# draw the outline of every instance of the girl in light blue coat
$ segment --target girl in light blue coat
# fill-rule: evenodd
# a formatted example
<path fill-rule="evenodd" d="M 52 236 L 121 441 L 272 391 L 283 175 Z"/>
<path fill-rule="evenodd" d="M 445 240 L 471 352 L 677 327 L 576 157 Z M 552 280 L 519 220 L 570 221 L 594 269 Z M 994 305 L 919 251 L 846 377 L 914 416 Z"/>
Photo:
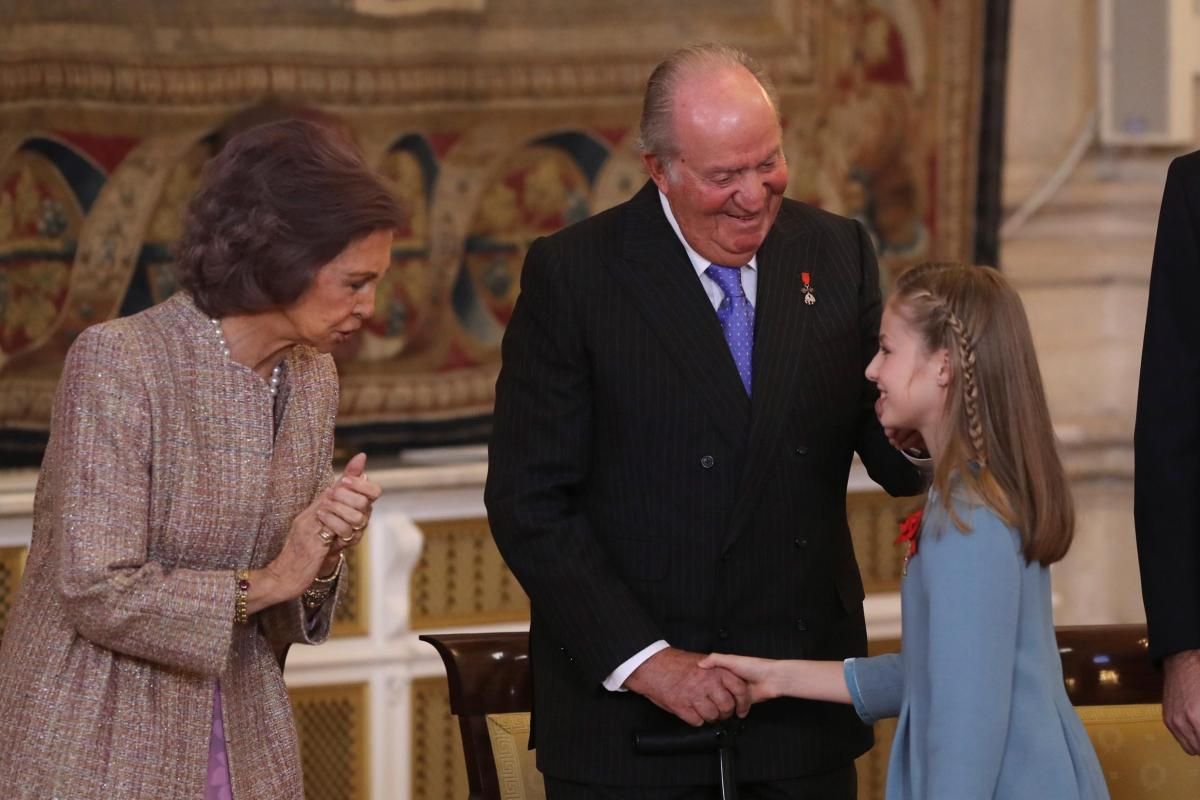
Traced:
<path fill-rule="evenodd" d="M 882 316 L 879 350 L 866 371 L 880 391 L 876 412 L 888 433 L 918 430 L 933 458 L 933 483 L 919 528 L 912 531 L 902 584 L 902 653 L 844 662 L 775 661 L 715 653 L 701 665 L 727 667 L 748 682 L 754 702 L 784 696 L 853 704 L 864 723 L 899 716 L 888 771 L 888 800 L 1104 800 L 1108 794 L 1094 750 L 1066 695 L 1052 619 L 1049 565 L 1065 556 L 1073 534 L 1074 514 L 1069 489 L 1056 448 L 1028 323 L 1018 296 L 996 270 L 949 264 L 926 264 L 902 274 Z"/>

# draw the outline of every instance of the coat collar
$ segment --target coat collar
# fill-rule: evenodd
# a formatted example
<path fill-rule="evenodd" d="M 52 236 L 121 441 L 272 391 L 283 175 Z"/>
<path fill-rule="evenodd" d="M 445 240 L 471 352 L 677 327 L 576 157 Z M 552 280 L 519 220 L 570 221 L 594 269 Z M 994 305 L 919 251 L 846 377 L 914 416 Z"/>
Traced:
<path fill-rule="evenodd" d="M 190 372 L 205 376 L 205 380 L 195 382 L 194 391 L 204 404 L 219 408 L 227 402 L 261 406 L 265 413 L 270 409 L 276 413 L 242 415 L 243 421 L 252 426 L 231 439 L 242 443 L 259 458 L 265 458 L 268 465 L 278 461 L 281 447 L 290 444 L 298 422 L 318 412 L 312 404 L 318 400 L 309 386 L 320 375 L 320 360 L 329 358 L 304 345 L 294 346 L 285 358 L 275 404 L 268 400 L 268 388 L 262 377 L 246 366 L 232 362 L 221 350 L 218 333 L 209 319 L 186 292 L 178 292 L 162 304 L 171 315 L 175 329 L 193 342 Z"/>

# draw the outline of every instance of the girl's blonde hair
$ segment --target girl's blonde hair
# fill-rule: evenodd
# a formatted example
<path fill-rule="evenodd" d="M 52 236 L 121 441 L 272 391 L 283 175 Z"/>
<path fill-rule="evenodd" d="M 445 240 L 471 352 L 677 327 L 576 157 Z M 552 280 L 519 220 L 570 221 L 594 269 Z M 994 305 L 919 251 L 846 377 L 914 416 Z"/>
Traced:
<path fill-rule="evenodd" d="M 952 263 L 932 263 L 915 266 L 898 277 L 888 305 L 911 325 L 931 353 L 945 347 L 952 367 L 946 407 L 947 433 L 943 452 L 938 454 L 933 483 L 960 531 L 968 528 L 952 510 L 950 485 L 952 476 L 1020 532 L 1025 560 L 1048 565 L 1064 557 L 1074 534 L 1074 508 L 1066 476 L 1058 454 L 1028 321 L 1018 295 L 997 270 Z"/>

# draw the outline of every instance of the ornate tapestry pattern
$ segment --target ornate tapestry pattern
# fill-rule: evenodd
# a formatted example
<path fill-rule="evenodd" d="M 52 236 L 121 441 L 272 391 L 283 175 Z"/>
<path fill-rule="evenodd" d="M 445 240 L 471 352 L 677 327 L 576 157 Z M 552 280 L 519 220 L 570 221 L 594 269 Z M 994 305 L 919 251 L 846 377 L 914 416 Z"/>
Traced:
<path fill-rule="evenodd" d="M 350 130 L 408 212 L 374 316 L 361 336 L 337 353 L 343 385 L 338 438 L 343 450 L 366 446 L 376 450 L 482 440 L 486 436 L 502 335 L 518 292 L 521 264 L 531 241 L 629 197 L 645 179 L 633 146 L 643 84 L 653 64 L 674 46 L 716 37 L 743 46 L 763 60 L 779 87 L 793 197 L 862 220 L 878 249 L 887 275 L 919 259 L 968 257 L 972 231 L 983 3 L 928 0 L 753 0 L 738 7 L 702 0 L 683 26 L 672 2 L 584 2 L 566 18 L 536 0 L 472 0 L 470 13 L 438 15 L 438 4 L 365 8 L 367 17 L 339 4 L 308 0 L 280 17 L 263 2 L 242 3 L 237 27 L 191 3 L 163 4 L 152 25 L 117 7 L 110 15 L 85 15 L 69 2 L 19 2 L 14 22 L 0 38 L 0 281 L 0 450 L 7 463 L 37 463 L 45 438 L 51 399 L 66 348 L 86 325 L 147 307 L 175 291 L 170 252 L 202 165 L 246 118 L 308 112 L 336 119 Z"/>

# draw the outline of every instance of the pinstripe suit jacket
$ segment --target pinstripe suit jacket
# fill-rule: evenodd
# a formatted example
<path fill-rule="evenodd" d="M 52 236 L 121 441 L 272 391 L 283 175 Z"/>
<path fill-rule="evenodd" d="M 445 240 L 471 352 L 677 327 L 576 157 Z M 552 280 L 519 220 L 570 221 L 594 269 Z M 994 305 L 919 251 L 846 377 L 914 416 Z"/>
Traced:
<path fill-rule="evenodd" d="M 554 776 L 591 783 L 661 785 L 715 781 L 714 756 L 647 757 L 633 754 L 632 732 L 683 725 L 635 693 L 608 693 L 600 683 L 615 667 L 658 638 L 692 651 L 720 650 L 776 658 L 838 659 L 865 653 L 863 590 L 846 522 L 844 489 L 856 449 L 873 477 L 893 494 L 914 494 L 923 487 L 918 473 L 886 440 L 872 410 L 876 394 L 862 373 L 876 346 L 880 307 L 877 265 L 868 237 L 857 223 L 787 200 L 759 252 L 753 398 L 747 398 L 712 307 L 649 182 L 632 200 L 531 245 L 522 274 L 522 291 L 504 340 L 486 494 L 490 524 L 502 553 L 531 598 L 536 740 L 539 768 Z M 754 707 L 742 738 L 737 773 L 744 780 L 766 780 L 818 773 L 844 765 L 871 746 L 871 733 L 848 707 L 783 699 Z M 817 303 L 803 301 L 801 272 L 809 272 Z"/>

